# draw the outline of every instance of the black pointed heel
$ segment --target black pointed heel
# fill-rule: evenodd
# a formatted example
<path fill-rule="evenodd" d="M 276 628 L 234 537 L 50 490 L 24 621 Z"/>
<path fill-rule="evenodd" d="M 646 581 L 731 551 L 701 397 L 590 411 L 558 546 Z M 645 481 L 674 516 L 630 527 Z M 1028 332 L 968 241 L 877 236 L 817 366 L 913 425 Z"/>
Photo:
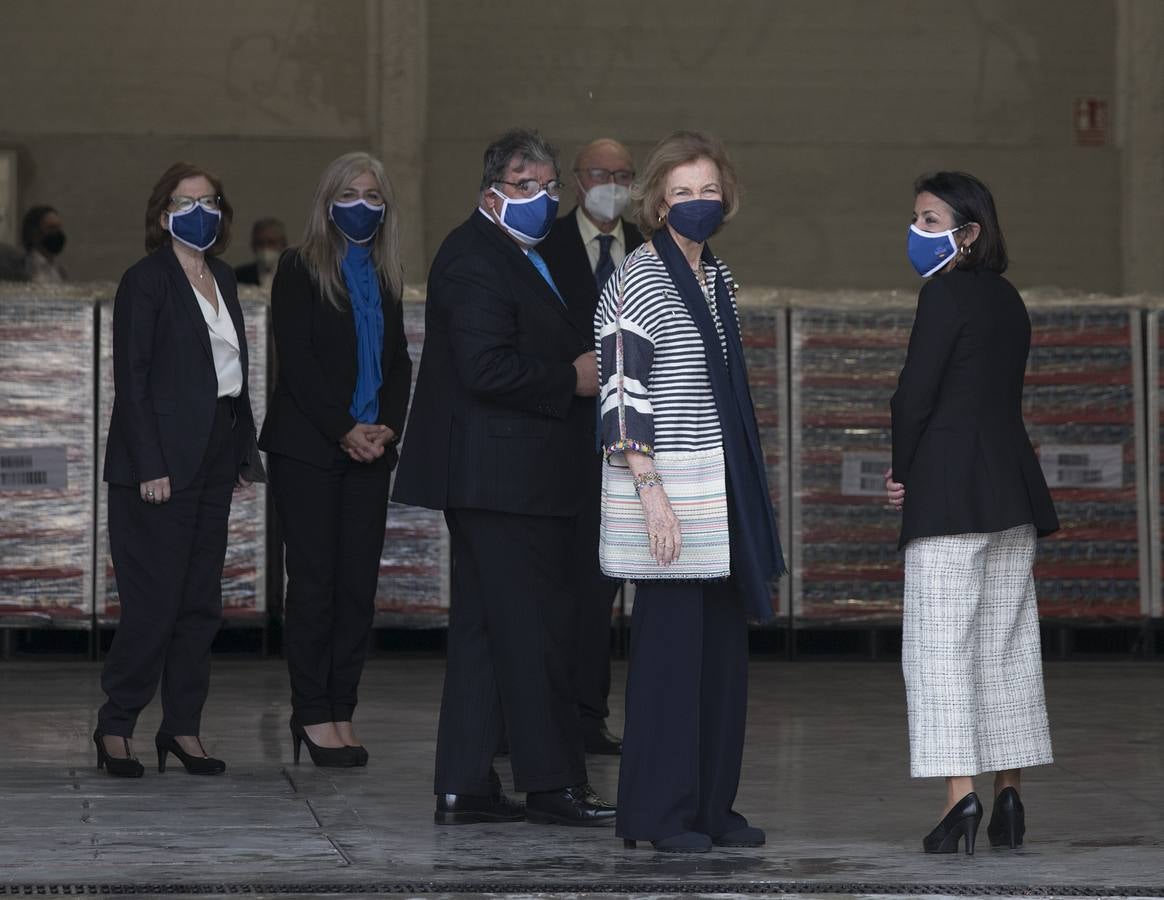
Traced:
<path fill-rule="evenodd" d="M 971 792 L 955 805 L 935 828 L 923 840 L 923 848 L 926 853 L 956 853 L 960 840 L 965 839 L 965 851 L 967 855 L 973 855 L 975 847 L 977 831 L 983 815 L 982 807 L 976 793 Z"/>
<path fill-rule="evenodd" d="M 144 775 L 144 766 L 135 758 L 129 754 L 128 742 L 126 738 L 122 737 L 127 755 L 124 759 L 110 756 L 105 748 L 102 740 L 104 736 L 98 729 L 93 734 L 93 740 L 96 746 L 98 770 L 103 769 L 111 776 L 120 777 L 139 778 Z"/>
<path fill-rule="evenodd" d="M 346 746 L 335 748 L 322 747 L 314 743 L 307 734 L 303 726 L 293 717 L 289 724 L 293 740 L 293 757 L 295 764 L 299 764 L 301 745 L 305 743 L 313 764 L 318 767 L 355 767 L 360 765 L 360 755 L 356 753 L 356 748 Z"/>
<path fill-rule="evenodd" d="M 197 775 L 215 775 L 222 774 L 226 769 L 226 763 L 222 760 L 207 756 L 193 756 L 185 752 L 174 736 L 159 732 L 155 737 L 155 745 L 158 757 L 158 773 L 165 773 L 167 754 L 173 754 L 183 765 L 187 773 Z M 199 747 L 205 752 L 199 738 Z"/>
<path fill-rule="evenodd" d="M 1010 849 L 1016 849 L 1023 844 L 1025 833 L 1025 811 L 1018 793 L 1013 787 L 1007 787 L 995 798 L 991 819 L 987 829 L 988 838 L 992 847 L 1006 846 Z"/>

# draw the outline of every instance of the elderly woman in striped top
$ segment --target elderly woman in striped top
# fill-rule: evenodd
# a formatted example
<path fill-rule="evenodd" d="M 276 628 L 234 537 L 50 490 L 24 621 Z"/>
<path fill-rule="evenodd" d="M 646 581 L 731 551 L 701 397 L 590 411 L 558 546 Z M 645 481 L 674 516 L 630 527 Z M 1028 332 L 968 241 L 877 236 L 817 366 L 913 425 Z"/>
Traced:
<path fill-rule="evenodd" d="M 742 761 L 746 711 L 748 619 L 770 619 L 770 580 L 785 572 L 747 378 L 730 271 L 705 244 L 738 209 L 735 169 L 718 140 L 695 132 L 675 132 L 653 148 L 633 195 L 638 223 L 649 240 L 625 259 L 604 290 L 595 320 L 601 383 L 602 439 L 608 464 L 604 469 L 600 558 L 605 574 L 637 582 L 617 823 L 627 848 L 642 838 L 664 852 L 701 852 L 718 846 L 756 846 L 766 836 L 733 810 Z"/>

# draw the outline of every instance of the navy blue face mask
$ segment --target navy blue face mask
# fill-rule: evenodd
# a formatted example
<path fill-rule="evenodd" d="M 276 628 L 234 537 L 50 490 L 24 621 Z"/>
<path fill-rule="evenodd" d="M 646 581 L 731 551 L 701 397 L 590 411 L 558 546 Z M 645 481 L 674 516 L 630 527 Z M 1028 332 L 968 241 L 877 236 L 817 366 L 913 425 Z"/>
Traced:
<path fill-rule="evenodd" d="M 208 209 L 200 203 L 196 203 L 186 212 L 170 212 L 169 229 L 172 237 L 182 243 L 198 251 L 205 251 L 217 241 L 221 211 Z"/>
<path fill-rule="evenodd" d="M 544 189 L 532 198 L 512 198 L 494 188 L 490 189 L 503 200 L 501 209 L 497 215 L 502 228 L 524 245 L 535 246 L 546 237 L 556 219 L 559 203 L 558 199 L 551 197 Z"/>
<path fill-rule="evenodd" d="M 944 268 L 958 253 L 958 246 L 953 235 L 967 225 L 940 232 L 926 232 L 911 223 L 908 236 L 907 251 L 910 262 L 921 277 L 927 278 Z"/>
<path fill-rule="evenodd" d="M 668 209 L 667 221 L 678 234 L 696 243 L 704 243 L 722 224 L 724 216 L 722 200 L 696 199 L 675 204 Z"/>
<path fill-rule="evenodd" d="M 384 218 L 386 211 L 386 205 L 375 206 L 362 199 L 347 202 L 334 202 L 330 209 L 330 217 L 340 231 L 353 243 L 365 243 L 373 237 Z"/>

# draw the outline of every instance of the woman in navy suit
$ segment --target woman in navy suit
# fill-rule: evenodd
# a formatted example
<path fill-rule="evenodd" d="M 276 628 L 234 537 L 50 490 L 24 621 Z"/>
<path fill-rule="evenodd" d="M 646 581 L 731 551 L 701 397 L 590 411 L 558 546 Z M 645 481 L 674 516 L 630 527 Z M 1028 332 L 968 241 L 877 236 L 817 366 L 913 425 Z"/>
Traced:
<path fill-rule="evenodd" d="M 247 387 L 248 356 L 233 269 L 217 258 L 228 244 L 232 211 L 219 180 L 197 166 L 178 162 L 165 172 L 152 191 L 146 210 L 146 256 L 125 272 L 116 295 L 113 320 L 114 401 L 103 474 L 109 484 L 108 532 L 121 605 L 120 622 L 102 673 L 102 687 L 108 698 L 100 710 L 94 738 L 99 766 L 114 776 L 140 777 L 144 772 L 130 745 L 137 717 L 162 683 L 163 720 L 155 740 L 161 772 L 171 752 L 194 774 L 218 774 L 226 770 L 223 761 L 208 757 L 199 738 L 201 712 L 209 690 L 210 646 L 222 620 L 221 582 L 232 493 L 238 483 L 263 477 L 254 448 L 254 425 Z"/>
<path fill-rule="evenodd" d="M 304 741 L 316 766 L 364 766 L 369 756 L 355 735 L 352 719 L 372 625 L 387 510 L 389 482 L 408 403 L 411 367 L 403 325 L 398 210 L 381 163 L 365 153 L 349 153 L 334 160 L 320 177 L 302 244 L 283 255 L 272 286 L 272 315 L 279 374 L 259 444 L 270 454 L 272 488 L 286 546 L 285 651 L 292 689 L 292 729 L 295 760 Z"/>

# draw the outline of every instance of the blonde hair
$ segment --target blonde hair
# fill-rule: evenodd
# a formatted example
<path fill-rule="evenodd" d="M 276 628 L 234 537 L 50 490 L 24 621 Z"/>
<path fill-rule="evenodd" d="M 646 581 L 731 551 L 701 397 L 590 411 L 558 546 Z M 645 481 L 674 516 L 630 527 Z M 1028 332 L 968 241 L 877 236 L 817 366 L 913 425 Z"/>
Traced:
<path fill-rule="evenodd" d="M 352 152 L 343 155 L 331 162 L 322 173 L 311 206 L 299 254 L 319 285 L 323 298 L 336 308 L 344 308 L 347 291 L 341 268 L 347 245 L 346 239 L 330 219 L 330 206 L 353 180 L 365 172 L 370 172 L 376 181 L 386 206 L 384 218 L 372 241 L 372 260 L 378 274 L 382 291 L 386 289 L 393 303 L 400 301 L 403 289 L 403 274 L 400 256 L 399 216 L 391 184 L 380 161 L 365 152 Z"/>
<path fill-rule="evenodd" d="M 663 226 L 658 210 L 663 206 L 667 178 L 675 167 L 704 158 L 715 164 L 719 172 L 725 223 L 734 217 L 739 207 L 739 193 L 736 170 L 723 145 L 717 138 L 694 131 L 675 131 L 659 142 L 649 153 L 641 173 L 631 190 L 632 214 L 644 237 L 649 238 Z"/>

